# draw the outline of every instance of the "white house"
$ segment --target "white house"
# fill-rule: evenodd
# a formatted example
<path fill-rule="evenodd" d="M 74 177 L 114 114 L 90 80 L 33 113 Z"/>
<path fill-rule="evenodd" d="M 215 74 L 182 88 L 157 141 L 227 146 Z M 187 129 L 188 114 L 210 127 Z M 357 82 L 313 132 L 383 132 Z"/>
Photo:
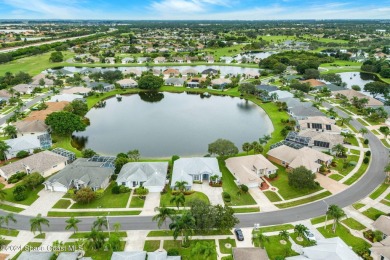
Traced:
<path fill-rule="evenodd" d="M 161 192 L 164 188 L 166 183 L 166 179 L 168 168 L 168 162 L 131 162 L 124 165 L 121 170 L 118 176 L 116 181 L 118 185 L 122 185 L 126 186 L 130 188 L 138 187 L 142 186 L 146 188 L 151 192 Z"/>
<path fill-rule="evenodd" d="M 135 88 L 139 85 L 138 84 L 135 80 L 130 78 L 125 78 L 127 79 L 123 79 L 116 82 L 118 84 L 123 88 Z"/>
<path fill-rule="evenodd" d="M 194 181 L 202 182 L 203 181 L 209 181 L 211 176 L 218 176 L 218 178 L 222 177 L 222 173 L 220 171 L 217 159 L 216 158 L 198 157 L 192 158 L 181 158 L 175 161 L 172 174 L 171 188 L 175 188 L 175 183 L 184 181 L 188 183 L 186 187 L 187 189 L 191 189 Z"/>
<path fill-rule="evenodd" d="M 17 132 L 17 137 L 32 135 L 35 136 L 39 136 L 48 133 L 49 129 L 49 127 L 41 120 L 30 120 L 32 121 L 26 120 L 22 120 L 24 121 L 18 121 L 14 123 L 15 128 L 16 126 Z"/>
<path fill-rule="evenodd" d="M 52 143 L 51 137 L 50 134 L 44 134 L 39 136 L 35 135 L 30 135 L 22 136 L 18 138 L 6 140 L 4 142 L 10 147 L 5 153 L 7 159 L 15 158 L 20 151 L 25 151 L 31 154 L 33 153 L 35 149 L 46 149 L 51 147 Z"/>

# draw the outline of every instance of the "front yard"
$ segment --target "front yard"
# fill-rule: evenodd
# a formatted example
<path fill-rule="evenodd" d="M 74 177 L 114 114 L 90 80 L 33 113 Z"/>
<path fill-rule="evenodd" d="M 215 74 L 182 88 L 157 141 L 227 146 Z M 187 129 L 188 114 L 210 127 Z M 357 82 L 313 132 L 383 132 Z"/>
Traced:
<path fill-rule="evenodd" d="M 210 204 L 208 197 L 204 193 L 198 192 L 193 192 L 193 193 L 189 195 L 185 195 L 185 206 L 188 206 L 191 201 L 196 200 L 196 199 L 201 200 L 209 204 Z M 170 189 L 168 192 L 162 195 L 161 196 L 160 202 L 160 206 L 173 207 L 177 206 L 173 203 L 171 203 L 171 200 L 173 196 L 171 193 Z"/>

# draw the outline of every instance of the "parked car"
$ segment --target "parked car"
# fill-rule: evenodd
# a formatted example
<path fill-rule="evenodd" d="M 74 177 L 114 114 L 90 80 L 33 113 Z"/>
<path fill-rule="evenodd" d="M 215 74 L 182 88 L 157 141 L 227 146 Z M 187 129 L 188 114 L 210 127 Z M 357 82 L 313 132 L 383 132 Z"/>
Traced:
<path fill-rule="evenodd" d="M 304 234 L 305 237 L 310 241 L 316 241 L 316 239 L 314 235 L 314 234 L 309 231 L 306 231 Z"/>
<path fill-rule="evenodd" d="M 234 230 L 234 232 L 236 236 L 238 241 L 244 241 L 244 237 L 243 233 L 241 229 L 238 228 Z"/>

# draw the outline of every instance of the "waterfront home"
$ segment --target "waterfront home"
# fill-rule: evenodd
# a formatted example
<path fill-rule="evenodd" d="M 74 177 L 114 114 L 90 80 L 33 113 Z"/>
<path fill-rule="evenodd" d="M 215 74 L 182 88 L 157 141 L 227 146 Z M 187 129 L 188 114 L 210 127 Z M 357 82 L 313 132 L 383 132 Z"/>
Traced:
<path fill-rule="evenodd" d="M 29 135 L 3 141 L 10 147 L 5 153 L 5 155 L 8 160 L 16 157 L 19 152 L 23 151 L 27 152 L 31 154 L 37 149 L 46 149 L 50 148 L 52 144 L 52 140 L 50 134 L 44 134 L 39 136 L 35 135 Z"/>
<path fill-rule="evenodd" d="M 127 79 L 123 79 L 116 82 L 118 84 L 123 88 L 135 88 L 139 85 L 138 84 L 135 80 L 130 78 L 125 78 Z"/>
<path fill-rule="evenodd" d="M 37 136 L 48 133 L 49 129 L 49 127 L 45 124 L 44 120 L 25 120 L 21 121 L 18 121 L 14 123 L 15 128 L 16 126 L 17 132 L 17 137 L 32 135 Z"/>

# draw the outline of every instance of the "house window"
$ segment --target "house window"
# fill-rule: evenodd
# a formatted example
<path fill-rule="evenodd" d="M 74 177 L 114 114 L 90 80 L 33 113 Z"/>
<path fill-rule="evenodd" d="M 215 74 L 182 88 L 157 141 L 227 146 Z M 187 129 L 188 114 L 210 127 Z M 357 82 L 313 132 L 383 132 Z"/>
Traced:
<path fill-rule="evenodd" d="M 332 130 L 331 127 L 331 125 L 326 125 L 326 130 Z"/>
<path fill-rule="evenodd" d="M 330 144 L 329 142 L 315 141 L 314 142 L 314 146 L 320 147 L 329 148 Z"/>
<path fill-rule="evenodd" d="M 122 182 L 122 185 L 125 186 L 126 184 L 126 182 Z"/>
<path fill-rule="evenodd" d="M 200 176 L 198 175 L 194 175 L 193 178 L 195 181 L 199 181 L 200 180 Z"/>
<path fill-rule="evenodd" d="M 137 182 L 135 181 L 133 181 L 133 187 L 136 187 L 137 186 Z"/>
<path fill-rule="evenodd" d="M 284 161 L 282 161 L 282 165 L 286 165 L 286 162 Z"/>
<path fill-rule="evenodd" d="M 310 128 L 310 123 L 307 123 L 307 127 Z"/>
<path fill-rule="evenodd" d="M 322 125 L 317 123 L 312 123 L 312 128 L 317 129 L 322 129 Z"/>
<path fill-rule="evenodd" d="M 58 166 L 56 165 L 55 165 L 51 168 L 56 168 Z"/>

